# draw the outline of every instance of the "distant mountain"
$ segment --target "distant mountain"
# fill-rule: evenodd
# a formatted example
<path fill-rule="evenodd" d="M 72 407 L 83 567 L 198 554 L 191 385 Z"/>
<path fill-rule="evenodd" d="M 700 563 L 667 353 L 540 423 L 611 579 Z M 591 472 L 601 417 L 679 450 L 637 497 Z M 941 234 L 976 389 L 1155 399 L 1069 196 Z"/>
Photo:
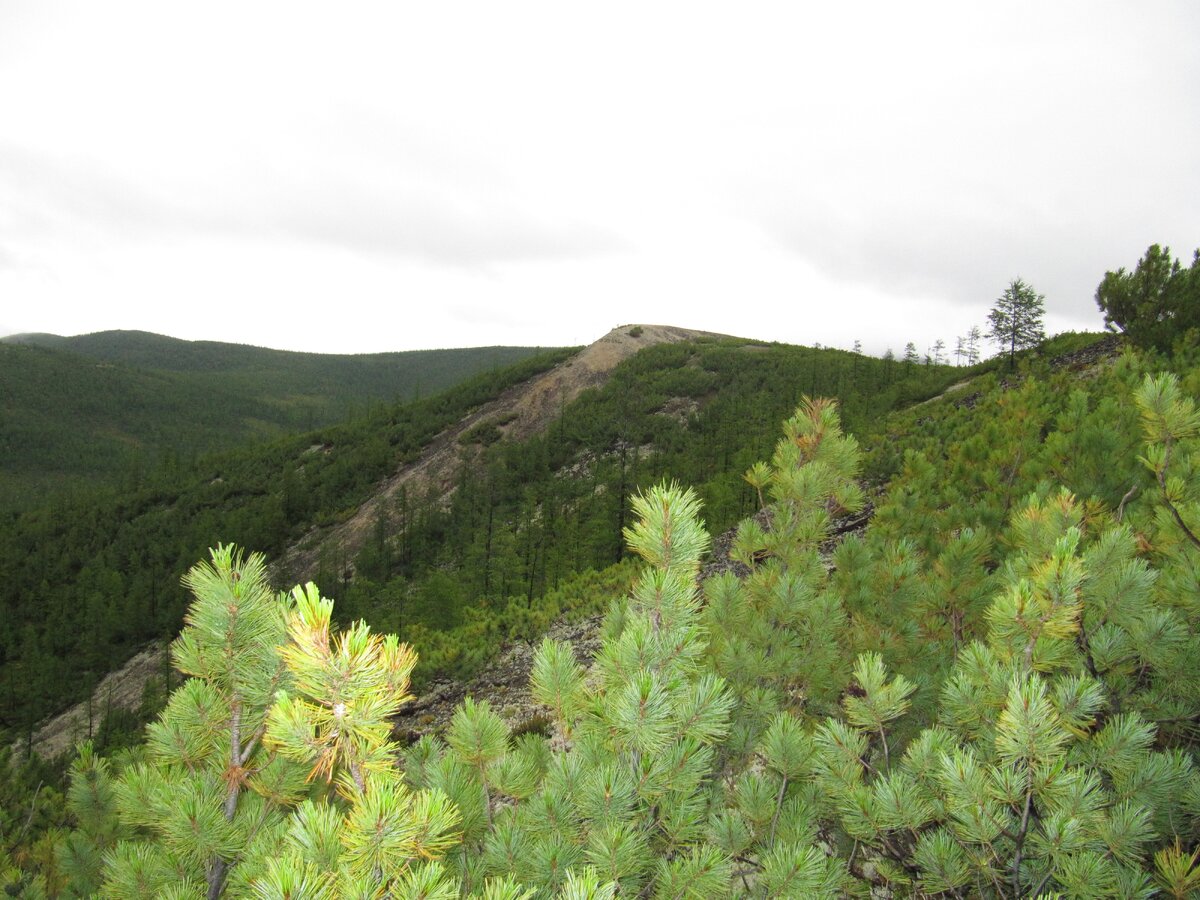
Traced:
<path fill-rule="evenodd" d="M 0 343 L 17 343 L 67 351 L 84 357 L 146 370 L 187 373 L 214 379 L 215 384 L 234 386 L 268 402 L 295 403 L 311 408 L 319 420 L 328 417 L 318 413 L 323 409 L 337 417 L 346 402 L 405 399 L 437 393 L 475 373 L 508 365 L 549 348 L 501 346 L 346 355 L 285 351 L 240 344 L 206 341 L 189 341 L 142 331 L 117 330 L 70 337 L 47 334 L 20 334 L 0 339 Z"/>
<path fill-rule="evenodd" d="M 214 342 L 192 342 L 139 331 L 112 331 L 74 337 L 26 333 L 0 339 L 0 511 L 26 507 L 59 489 L 135 481 L 149 467 L 295 431 L 306 430 L 368 414 L 371 408 L 433 395 L 478 373 L 497 370 L 541 352 L 535 347 L 490 347 L 353 355 L 301 353 Z"/>

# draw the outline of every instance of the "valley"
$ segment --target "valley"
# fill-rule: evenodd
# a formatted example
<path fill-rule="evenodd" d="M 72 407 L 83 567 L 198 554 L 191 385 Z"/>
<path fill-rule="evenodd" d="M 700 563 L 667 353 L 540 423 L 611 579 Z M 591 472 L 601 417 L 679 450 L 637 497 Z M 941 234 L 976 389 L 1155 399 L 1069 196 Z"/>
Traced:
<path fill-rule="evenodd" d="M 341 356 L 291 352 L 217 342 L 185 341 L 145 332 L 112 331 L 67 338 L 48 334 L 15 335 L 0 339 L 0 513 L 45 503 L 49 496 L 133 489 L 153 469 L 188 465 L 204 455 L 371 415 L 379 408 L 434 395 L 479 372 L 492 371 L 543 351 L 532 347 L 492 347 Z"/>

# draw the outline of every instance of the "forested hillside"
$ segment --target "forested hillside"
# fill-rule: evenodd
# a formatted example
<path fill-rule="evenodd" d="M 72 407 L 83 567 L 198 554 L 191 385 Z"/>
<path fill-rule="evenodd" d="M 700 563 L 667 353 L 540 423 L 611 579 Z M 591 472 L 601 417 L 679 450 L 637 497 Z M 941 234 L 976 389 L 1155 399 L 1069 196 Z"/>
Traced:
<path fill-rule="evenodd" d="M 284 351 L 233 343 L 185 340 L 139 331 L 108 331 L 70 337 L 44 334 L 13 335 L 0 341 L 58 349 L 99 361 L 117 363 L 136 369 L 198 374 L 208 378 L 200 383 L 212 387 L 224 385 L 261 398 L 289 399 L 304 416 L 313 416 L 317 424 L 325 424 L 329 415 L 339 416 L 349 402 L 384 401 L 408 400 L 433 395 L 478 372 L 504 367 L 547 348 L 497 346 L 345 355 Z"/>
<path fill-rule="evenodd" d="M 428 646 L 423 671 L 469 672 L 493 647 L 485 635 L 492 617 L 507 623 L 509 606 L 523 607 L 526 626 L 545 617 L 529 615 L 538 600 L 575 573 L 604 567 L 622 558 L 628 497 L 673 468 L 700 484 L 716 516 L 730 524 L 749 507 L 752 495 L 739 473 L 769 446 L 779 417 L 806 391 L 845 396 L 851 423 L 861 425 L 898 404 L 936 393 L 958 376 L 954 369 L 877 360 L 845 352 L 712 338 L 648 348 L 618 367 L 607 381 L 558 411 L 544 432 L 520 441 L 495 440 L 485 426 L 462 436 L 455 449 L 474 460 L 460 471 L 450 490 L 400 497 L 382 516 L 367 547 L 350 560 L 335 545 L 321 550 L 313 536 L 353 513 L 394 469 L 418 458 L 431 438 L 478 406 L 563 357 L 542 357 L 470 382 L 436 398 L 379 410 L 363 420 L 157 473 L 139 488 L 106 502 L 65 500 L 21 516 L 0 537 L 0 569 L 8 586 L 0 632 L 0 720 L 9 733 L 27 735 L 40 718 L 83 696 L 107 672 L 147 640 L 176 633 L 186 601 L 178 580 L 214 536 L 278 556 L 295 541 L 318 553 L 318 583 L 344 594 L 344 616 L 368 615 Z"/>
<path fill-rule="evenodd" d="M 356 421 L 146 472 L 136 488 L 113 494 L 62 495 L 46 505 L 12 516 L 0 536 L 0 570 L 6 583 L 0 619 L 0 728 L 24 727 L 88 691 L 88 687 L 148 640 L 176 634 L 185 602 L 178 581 L 196 553 L 205 551 L 214 531 L 238 542 L 277 553 L 314 522 L 329 521 L 367 495 L 398 461 L 418 453 L 427 441 L 474 406 L 560 361 L 569 350 L 534 357 L 495 373 L 479 375 L 433 398 L 384 408 Z"/>
<path fill-rule="evenodd" d="M 27 733 L 33 709 L 66 699 L 53 689 L 102 665 L 100 644 L 37 645 L 100 624 L 116 642 L 127 623 L 147 620 L 169 634 L 189 599 L 193 608 L 173 659 L 193 680 L 176 692 L 145 748 L 106 761 L 87 752 L 76 764 L 66 807 L 35 763 L 13 771 L 4 789 L 21 811 L 5 820 L 13 889 L 191 896 L 851 896 L 882 889 L 896 896 L 1189 896 L 1199 887 L 1200 777 L 1194 765 L 1200 708 L 1200 469 L 1200 356 L 1186 343 L 1168 357 L 1085 336 L 1064 336 L 1009 364 L 958 369 L 715 337 L 646 348 L 563 408 L 543 432 L 515 441 L 487 417 L 454 434 L 465 465 L 455 482 L 419 496 L 396 495 L 356 554 L 321 542 L 431 437 L 505 387 L 480 380 L 434 402 L 395 407 L 386 416 L 273 446 L 273 456 L 237 453 L 87 521 L 78 508 L 23 517 L 2 563 L 27 606 L 13 608 L 22 639 L 4 657 L 12 726 Z M 389 721 L 414 677 L 474 671 L 504 640 L 535 639 L 556 615 L 607 610 L 589 672 L 569 645 L 544 642 L 533 659 L 534 718 L 467 699 L 445 733 L 402 748 L 389 742 Z M 183 596 L 163 570 L 195 564 L 179 537 L 201 543 L 216 536 L 277 555 L 299 538 L 318 556 L 317 583 L 276 601 L 262 563 L 225 548 L 191 573 Z M 699 565 L 713 534 L 736 524 L 728 565 L 701 581 Z M 97 585 L 86 624 L 67 598 L 50 584 Z M 93 534 L 49 571 L 30 548 L 68 547 Z M 178 554 L 153 561 L 133 554 L 171 534 Z M 835 521 L 848 517 L 870 525 L 831 540 Z M 106 596 L 129 604 L 113 617 Z"/>
<path fill-rule="evenodd" d="M 53 335 L 18 335 L 0 340 L 0 513 L 40 504 L 49 491 L 66 490 L 91 494 L 97 488 L 135 488 L 153 467 L 191 462 L 207 453 L 369 415 L 374 408 L 434 395 L 472 375 L 499 369 L 540 352 L 537 348 L 497 347 L 355 355 L 297 353 L 223 343 L 185 341 L 148 333 L 118 331 L 66 338 Z"/>
<path fill-rule="evenodd" d="M 986 372 L 933 400 L 880 416 L 859 442 L 843 428 L 837 403 L 801 397 L 774 447 L 744 471 L 748 507 L 729 549 L 734 565 L 703 581 L 700 564 L 712 541 L 697 493 L 668 484 L 633 493 L 624 538 L 640 572 L 624 596 L 609 602 L 596 656 L 585 669 L 570 645 L 544 640 L 535 654 L 531 687 L 544 715 L 517 730 L 488 703 L 465 700 L 444 734 L 403 747 L 391 742 L 388 718 L 406 699 L 417 658 L 408 647 L 362 623 L 335 626 L 335 605 L 316 584 L 277 597 L 266 585 L 264 563 L 224 546 L 187 576 L 193 607 L 173 660 L 192 679 L 175 693 L 144 747 L 107 761 L 87 748 L 72 769 L 67 832 L 46 831 L 7 874 L 10 890 L 111 896 L 700 897 L 984 896 L 1191 897 L 1199 887 L 1200 773 L 1195 764 L 1200 716 L 1200 409 L 1200 359 L 1185 350 L 1168 359 L 1101 346 L 1063 357 L 1028 358 L 1020 372 Z M 746 343 L 659 347 L 677 363 L 717 350 L 757 358 Z M 829 541 L 836 518 L 875 508 L 866 531 Z M 488 610 L 479 637 L 493 642 L 506 632 L 504 614 Z M 25 799 L 31 815 L 54 816 L 55 798 Z"/>

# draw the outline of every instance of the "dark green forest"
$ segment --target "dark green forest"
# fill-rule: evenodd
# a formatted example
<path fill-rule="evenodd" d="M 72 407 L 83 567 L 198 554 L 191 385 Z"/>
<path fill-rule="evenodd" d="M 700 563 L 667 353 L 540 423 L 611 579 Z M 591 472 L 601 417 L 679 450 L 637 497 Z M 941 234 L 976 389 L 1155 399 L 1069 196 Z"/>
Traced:
<path fill-rule="evenodd" d="M 337 546 L 331 530 L 445 426 L 564 355 L 535 358 L 424 400 L 381 407 L 347 424 L 148 471 L 136 490 L 85 503 L 68 498 L 14 516 L 0 539 L 0 571 L 9 585 L 0 637 L 4 733 L 19 744 L 46 711 L 63 706 L 148 639 L 173 637 L 172 662 L 189 680 L 146 698 L 141 714 L 161 712 L 137 745 L 127 720 L 99 726 L 63 778 L 61 761 L 13 760 L 2 784 L 0 878 L 14 896 L 482 897 L 1191 897 L 1200 889 L 1200 345 L 1183 316 L 1172 339 L 1066 334 L 970 369 L 719 337 L 646 348 L 561 410 L 541 433 L 521 442 L 503 438 L 504 422 L 483 421 L 457 440 L 464 463 L 451 493 L 397 494 L 360 550 Z M 598 654 L 586 669 L 569 644 L 543 639 L 533 658 L 534 720 L 514 724 L 483 700 L 465 699 L 444 733 L 397 745 L 389 717 L 431 676 L 472 674 L 508 640 L 537 640 L 556 617 L 603 613 Z M 319 558 L 315 583 L 277 594 L 266 565 L 300 540 Z M 1110 293 L 1132 275 L 1106 275 Z"/>
<path fill-rule="evenodd" d="M 982 373 L 955 391 L 885 416 L 862 442 L 843 428 L 837 402 L 801 397 L 773 449 L 743 473 L 753 499 L 729 550 L 738 568 L 699 578 L 711 537 L 697 492 L 666 483 L 633 493 L 624 537 L 636 577 L 620 598 L 610 600 L 590 676 L 567 644 L 543 640 L 534 657 L 532 688 L 547 717 L 540 730 L 516 732 L 487 702 L 464 701 L 443 736 L 392 744 L 388 718 L 407 697 L 418 654 L 362 621 L 334 623 L 335 604 L 314 584 L 277 596 L 266 582 L 263 560 L 223 546 L 186 576 L 192 609 L 172 658 L 191 679 L 176 691 L 142 747 L 102 759 L 87 745 L 73 765 L 65 801 L 50 789 L 27 807 L 72 827 L 43 830 L 6 875 L 17 892 L 107 896 L 726 897 L 946 896 L 1188 897 L 1199 887 L 1200 775 L 1194 764 L 1200 714 L 1197 619 L 1200 503 L 1200 357 L 1126 353 L 1106 342 L 1066 356 L 1030 355 L 1020 370 Z M 869 528 L 830 544 L 837 522 L 875 507 Z M 578 582 L 592 604 L 611 584 Z"/>
<path fill-rule="evenodd" d="M 83 697 L 92 684 L 148 640 L 172 636 L 178 631 L 185 603 L 179 580 L 196 554 L 205 552 L 215 531 L 224 538 L 276 554 L 313 524 L 329 522 L 361 501 L 398 462 L 415 457 L 433 436 L 476 406 L 563 359 L 569 350 L 534 357 L 498 372 L 479 375 L 433 398 L 379 409 L 354 422 L 262 443 L 243 450 L 206 456 L 189 465 L 181 462 L 146 471 L 136 487 L 119 493 L 59 496 L 46 506 L 12 515 L 0 538 L 0 571 L 10 580 L 0 619 L 0 727 L 26 729 L 46 712 Z"/>
<path fill-rule="evenodd" d="M 359 354 L 328 354 L 277 350 L 240 344 L 209 341 L 190 341 L 139 331 L 109 331 L 71 337 L 42 334 L 16 335 L 0 341 L 64 351 L 98 361 L 118 364 L 135 369 L 198 375 L 204 387 L 230 389 L 296 406 L 298 414 L 315 417 L 318 426 L 345 414 L 347 406 L 376 402 L 406 401 L 437 394 L 473 373 L 504 367 L 547 348 L 501 346 Z"/>
<path fill-rule="evenodd" d="M 299 353 L 215 342 L 187 341 L 142 332 L 114 331 L 67 338 L 51 335 L 20 335 L 0 340 L 0 514 L 44 503 L 48 492 L 92 494 L 98 489 L 134 489 L 152 468 L 193 462 L 208 453 L 375 414 L 376 409 L 436 394 L 472 375 L 497 370 L 542 351 L 536 348 L 496 347 L 353 355 Z"/>
<path fill-rule="evenodd" d="M 506 610 L 520 605 L 527 630 L 545 616 L 529 617 L 534 603 L 571 576 L 621 561 L 629 496 L 670 472 L 692 479 L 710 505 L 711 520 L 726 528 L 750 509 L 753 495 L 740 473 L 769 447 L 778 421 L 807 391 L 846 397 L 847 421 L 857 428 L 896 406 L 938 393 L 964 370 L 874 359 L 841 351 L 715 340 L 651 347 L 619 366 L 607 383 L 565 407 L 544 434 L 520 443 L 490 442 L 480 463 L 464 469 L 448 507 L 427 496 L 402 496 L 378 523 L 372 542 L 351 561 L 335 545 L 322 548 L 319 585 L 344 597 L 341 617 L 367 616 L 423 645 L 425 661 L 417 676 L 468 673 L 489 653 L 488 619 L 509 620 Z M 176 633 L 187 601 L 178 579 L 212 542 L 214 536 L 277 557 L 290 543 L 345 518 L 398 465 L 413 459 L 435 434 L 483 402 L 564 357 L 561 351 L 471 381 L 431 399 L 379 408 L 361 420 L 149 472 L 137 488 L 106 498 L 66 498 L 16 517 L 0 538 L 0 569 L 9 585 L 0 632 L 0 724 L 12 735 L 26 734 L 49 711 L 83 698 L 101 677 L 147 641 Z M 488 435 L 475 433 L 463 439 L 487 444 Z"/>

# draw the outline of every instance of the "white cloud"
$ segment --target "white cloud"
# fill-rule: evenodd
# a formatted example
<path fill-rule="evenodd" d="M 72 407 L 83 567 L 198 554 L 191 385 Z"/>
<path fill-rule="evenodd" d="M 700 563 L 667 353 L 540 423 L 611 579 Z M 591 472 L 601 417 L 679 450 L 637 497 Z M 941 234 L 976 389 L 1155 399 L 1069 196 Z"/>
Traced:
<path fill-rule="evenodd" d="M 1190 257 L 1200 185 L 1197 168 L 1200 7 L 1186 2 L 968 5 L 951 3 L 825 5 L 756 3 L 733 7 L 616 3 L 590 9 L 566 4 L 212 3 L 197 8 L 154 2 L 10 2 L 0 7 L 0 295 L 15 328 L 66 333 L 120 327 L 306 349 L 373 350 L 480 343 L 583 343 L 621 322 L 653 320 L 767 338 L 883 348 L 948 340 L 980 321 L 1008 280 L 1021 275 L 1046 295 L 1051 325 L 1099 328 L 1092 292 L 1106 269 L 1132 265 L 1152 241 Z"/>

